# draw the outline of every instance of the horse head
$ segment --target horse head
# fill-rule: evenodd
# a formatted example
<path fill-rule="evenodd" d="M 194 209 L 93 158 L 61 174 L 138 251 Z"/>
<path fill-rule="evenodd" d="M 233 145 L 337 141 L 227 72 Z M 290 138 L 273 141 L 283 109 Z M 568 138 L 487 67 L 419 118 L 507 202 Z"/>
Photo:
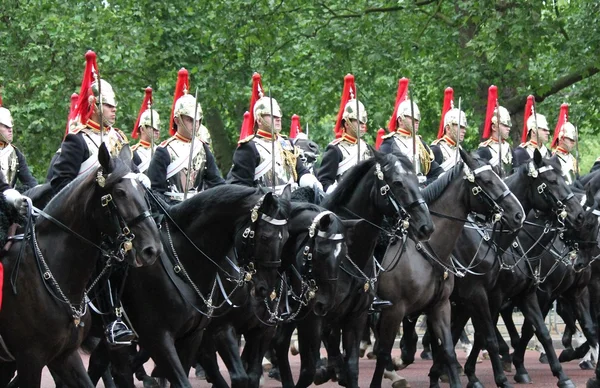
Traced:
<path fill-rule="evenodd" d="M 244 264 L 253 272 L 253 280 L 255 296 L 260 299 L 266 298 L 270 290 L 273 300 L 277 295 L 276 284 L 279 277 L 278 270 L 281 264 L 281 256 L 283 247 L 289 236 L 288 221 L 291 212 L 290 195 L 290 190 L 288 185 L 280 196 L 270 192 L 263 195 L 251 210 L 250 219 L 250 224 L 241 235 L 243 248 L 242 252 Z"/>
<path fill-rule="evenodd" d="M 582 206 L 575 197 L 571 189 L 567 184 L 562 175 L 560 164 L 556 156 L 549 159 L 543 159 L 537 148 L 534 153 L 534 158 L 528 162 L 526 166 L 522 169 L 521 173 L 526 173 L 529 179 L 529 196 L 528 201 L 533 204 L 536 209 L 545 212 L 554 212 L 557 216 L 557 220 L 561 223 L 567 222 L 576 229 L 580 229 L 584 221 L 584 214 Z"/>
<path fill-rule="evenodd" d="M 577 248 L 581 249 L 581 253 L 573 256 L 573 266 L 574 270 L 579 272 L 585 268 L 600 256 L 600 174 L 594 174 L 585 185 L 585 195 L 582 201 L 585 208 L 585 213 L 583 226 L 580 231 L 574 231 L 570 227 L 565 234 L 565 239 L 571 239 L 577 244 Z"/>
<path fill-rule="evenodd" d="M 491 217 L 494 222 L 502 222 L 510 231 L 515 231 L 521 228 L 525 219 L 525 212 L 520 202 L 496 173 L 491 166 L 481 159 L 473 157 L 461 149 L 460 154 L 464 164 L 465 183 L 470 187 L 471 195 L 468 196 L 471 210 Z"/>
<path fill-rule="evenodd" d="M 384 154 L 375 152 L 375 158 L 376 162 L 374 167 L 375 183 L 372 194 L 376 198 L 376 202 L 386 215 L 391 216 L 399 215 L 403 228 L 408 230 L 418 240 L 427 240 L 434 231 L 434 225 L 430 215 L 428 207 L 420 192 L 418 180 L 413 171 L 412 164 L 404 155 Z"/>
<path fill-rule="evenodd" d="M 125 146 L 121 151 L 118 157 L 111 157 L 104 143 L 99 148 L 98 158 L 100 166 L 90 179 L 95 179 L 94 190 L 90 192 L 87 204 L 97 204 L 102 206 L 93 206 L 90 222 L 96 225 L 115 247 L 120 256 L 125 258 L 129 264 L 136 267 L 152 265 L 162 252 L 162 247 L 157 226 L 152 217 L 145 195 L 145 188 L 139 179 L 137 174 L 132 173 L 129 167 L 131 156 L 129 146 Z"/>

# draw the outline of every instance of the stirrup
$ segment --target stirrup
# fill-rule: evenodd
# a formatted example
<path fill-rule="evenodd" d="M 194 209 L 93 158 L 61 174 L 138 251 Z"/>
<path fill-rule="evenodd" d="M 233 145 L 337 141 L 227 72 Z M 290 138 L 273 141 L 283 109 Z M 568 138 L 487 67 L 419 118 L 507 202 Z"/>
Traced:
<path fill-rule="evenodd" d="M 127 346 L 131 345 L 133 340 L 135 339 L 135 335 L 122 320 L 121 318 L 117 318 L 116 320 L 108 324 L 105 332 L 108 344 L 112 346 Z"/>

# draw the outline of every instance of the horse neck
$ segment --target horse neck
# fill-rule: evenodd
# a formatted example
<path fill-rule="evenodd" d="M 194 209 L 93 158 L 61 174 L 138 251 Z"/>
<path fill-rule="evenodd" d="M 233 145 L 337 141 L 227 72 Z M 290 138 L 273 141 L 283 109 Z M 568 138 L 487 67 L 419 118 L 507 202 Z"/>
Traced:
<path fill-rule="evenodd" d="M 429 204 L 430 209 L 453 218 L 465 220 L 470 210 L 465 203 L 465 198 L 467 190 L 461 174 L 451 182 L 438 199 Z M 464 221 L 460 221 L 444 217 L 437 217 L 434 215 L 435 230 L 429 241 L 431 246 L 439 258 L 444 261 L 447 261 L 464 227 Z M 454 206 L 447 206 L 451 204 Z"/>

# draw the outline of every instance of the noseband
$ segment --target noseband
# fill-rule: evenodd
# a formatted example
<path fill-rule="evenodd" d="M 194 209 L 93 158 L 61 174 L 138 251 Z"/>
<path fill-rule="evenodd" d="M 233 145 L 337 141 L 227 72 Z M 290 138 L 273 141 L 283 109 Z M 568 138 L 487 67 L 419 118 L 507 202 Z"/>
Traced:
<path fill-rule="evenodd" d="M 557 199 L 555 195 L 551 191 L 547 190 L 548 186 L 544 181 L 537 188 L 538 194 L 542 195 L 544 199 L 555 207 L 555 211 L 561 224 L 567 218 L 568 214 L 566 210 L 566 202 L 574 198 L 574 193 L 572 192 L 568 194 L 565 198 L 561 199 Z M 536 170 L 530 162 L 528 175 L 536 179 L 538 178 L 539 174 L 549 171 L 553 170 L 553 167 L 549 165 L 548 166 L 544 166 Z"/>

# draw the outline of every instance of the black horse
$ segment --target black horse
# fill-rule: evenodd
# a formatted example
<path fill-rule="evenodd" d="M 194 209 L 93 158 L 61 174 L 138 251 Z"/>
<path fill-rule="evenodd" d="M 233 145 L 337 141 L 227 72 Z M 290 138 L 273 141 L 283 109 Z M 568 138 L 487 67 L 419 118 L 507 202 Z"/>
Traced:
<path fill-rule="evenodd" d="M 430 242 L 422 243 L 408 239 L 390 244 L 382 264 L 387 270 L 380 275 L 378 294 L 383 298 L 392 302 L 393 306 L 382 310 L 378 325 L 377 363 L 370 387 L 380 387 L 385 368 L 391 364 L 391 352 L 399 325 L 405 317 L 426 312 L 428 327 L 436 339 L 432 342 L 435 360 L 430 372 L 430 386 L 437 386 L 439 377 L 443 372 L 442 361 L 449 372 L 450 385 L 454 387 L 460 386 L 455 352 L 450 329 L 450 305 L 449 298 L 453 290 L 456 268 L 450 259 L 450 255 L 460 235 L 468 214 L 475 212 L 500 222 L 510 231 L 518 230 L 522 225 L 524 214 L 520 203 L 489 165 L 470 156 L 461 150 L 462 161 L 435 182 L 423 190 L 423 194 L 435 219 L 435 229 Z"/>
<path fill-rule="evenodd" d="M 123 260 L 135 267 L 150 266 L 162 252 L 158 230 L 145 200 L 144 187 L 128 167 L 131 154 L 128 147 L 123 148 L 119 158 L 111 158 L 104 144 L 99 149 L 98 158 L 100 165 L 96 170 L 75 180 L 58 193 L 35 221 L 29 220 L 24 230 L 25 241 L 16 241 L 3 259 L 5 270 L 11 277 L 3 286 L 4 301 L 0 317 L 0 333 L 5 344 L 0 352 L 4 361 L 15 360 L 22 387 L 40 387 L 42 368 L 47 365 L 70 386 L 93 387 L 77 351 L 89 330 L 91 319 L 86 306 L 86 297 L 97 263 L 105 259 L 104 267 Z M 14 363 L 2 364 L 0 386 L 6 386 L 13 374 Z M 102 276 L 102 271 L 92 283 L 91 288 Z"/>
<path fill-rule="evenodd" d="M 334 302 L 339 274 L 339 265 L 347 250 L 344 236 L 356 226 L 357 221 L 342 221 L 333 213 L 315 205 L 304 203 L 293 203 L 289 224 L 290 236 L 283 249 L 281 270 L 284 287 L 278 299 L 271 302 L 272 306 L 267 307 L 267 303 L 246 303 L 225 316 L 213 320 L 207 329 L 199 352 L 208 377 L 216 387 L 226 387 L 227 384 L 219 372 L 215 352 L 209 349 L 217 349 L 229 370 L 232 387 L 258 386 L 262 371 L 261 361 L 275 332 L 279 318 L 288 320 L 303 317 L 312 312 L 320 316 L 327 314 Z M 237 336 L 244 334 L 245 342 L 242 358 L 239 353 Z M 269 317 L 274 313 L 283 315 L 270 322 Z M 311 334 L 318 339 L 314 334 L 319 328 L 314 328 Z"/>
<path fill-rule="evenodd" d="M 348 242 L 348 254 L 342 262 L 335 307 L 325 317 L 323 335 L 328 354 L 329 369 L 320 371 L 315 379 L 314 361 L 306 362 L 302 359 L 301 374 L 296 387 L 307 387 L 315 380 L 323 382 L 332 377 L 329 372 L 332 368 L 344 375 L 344 384 L 349 387 L 358 387 L 358 362 L 360 338 L 365 326 L 369 307 L 373 299 L 377 276 L 373 254 L 385 215 L 398 220 L 391 234 L 409 232 L 415 239 L 422 240 L 429 238 L 434 228 L 427 207 L 419 189 L 417 180 L 411 162 L 403 155 L 384 155 L 376 153 L 374 158 L 361 162 L 349 171 L 332 194 L 326 197 L 322 205 L 343 218 L 354 219 L 360 218 L 367 221 L 360 236 Z M 300 350 L 312 346 L 305 351 L 314 356 L 318 354 L 318 341 L 300 343 Z M 278 358 L 285 357 L 289 337 L 276 350 Z M 342 336 L 345 357 L 339 353 L 340 332 Z M 285 386 L 294 385 L 290 375 L 284 381 Z"/>
<path fill-rule="evenodd" d="M 467 360 L 465 371 L 469 379 L 469 386 L 481 386 L 475 374 L 475 368 L 478 352 L 484 345 L 491 357 L 496 384 L 503 387 L 510 387 L 503 370 L 503 364 L 500 358 L 495 326 L 500 309 L 505 300 L 510 297 L 517 298 L 524 314 L 534 321 L 540 337 L 545 338 L 542 342 L 551 347 L 551 340 L 543 321 L 532 283 L 527 275 L 529 271 L 524 254 L 527 248 L 511 251 L 516 235 L 507 233 L 495 233 L 491 230 L 480 232 L 476 230 L 465 230 L 455 250 L 455 255 L 465 268 L 469 268 L 472 273 L 459 281 L 452 298 L 456 303 L 456 307 L 453 311 L 452 332 L 456 343 L 468 319 L 472 318 L 476 333 L 474 349 Z M 533 209 L 555 215 L 554 220 L 581 227 L 584 218 L 583 210 L 561 176 L 559 163 L 555 160 L 543 160 L 537 151 L 533 160 L 517 169 L 513 175 L 507 178 L 506 182 L 521 202 L 525 211 L 529 212 Z M 557 362 L 552 369 L 567 386 L 570 381 Z M 534 255 L 537 249 L 543 249 L 536 246 L 528 254 Z M 489 244 L 486 240 L 491 240 L 494 244 Z"/>
<path fill-rule="evenodd" d="M 252 294 L 262 301 L 271 293 L 278 278 L 281 252 L 288 237 L 288 220 L 290 212 L 289 189 L 280 197 L 251 188 L 234 185 L 224 185 L 203 192 L 171 208 L 161 210 L 167 215 L 161 225 L 161 236 L 166 251 L 161 257 L 161 264 L 131 272 L 126 280 L 123 298 L 125 310 L 139 336 L 139 345 L 158 365 L 154 375 L 166 378 L 176 387 L 190 387 L 188 372 L 193 363 L 205 329 L 212 318 L 230 309 L 238 291 L 247 299 L 246 282 L 253 282 Z M 119 354 L 112 366 L 119 366 L 119 378 L 126 381 L 126 386 L 133 386 L 132 372 L 138 369 L 140 365 L 127 363 L 129 350 L 112 352 Z M 105 352 L 105 360 L 90 371 L 96 381 L 107 367 L 106 348 L 99 347 L 93 352 Z"/>

